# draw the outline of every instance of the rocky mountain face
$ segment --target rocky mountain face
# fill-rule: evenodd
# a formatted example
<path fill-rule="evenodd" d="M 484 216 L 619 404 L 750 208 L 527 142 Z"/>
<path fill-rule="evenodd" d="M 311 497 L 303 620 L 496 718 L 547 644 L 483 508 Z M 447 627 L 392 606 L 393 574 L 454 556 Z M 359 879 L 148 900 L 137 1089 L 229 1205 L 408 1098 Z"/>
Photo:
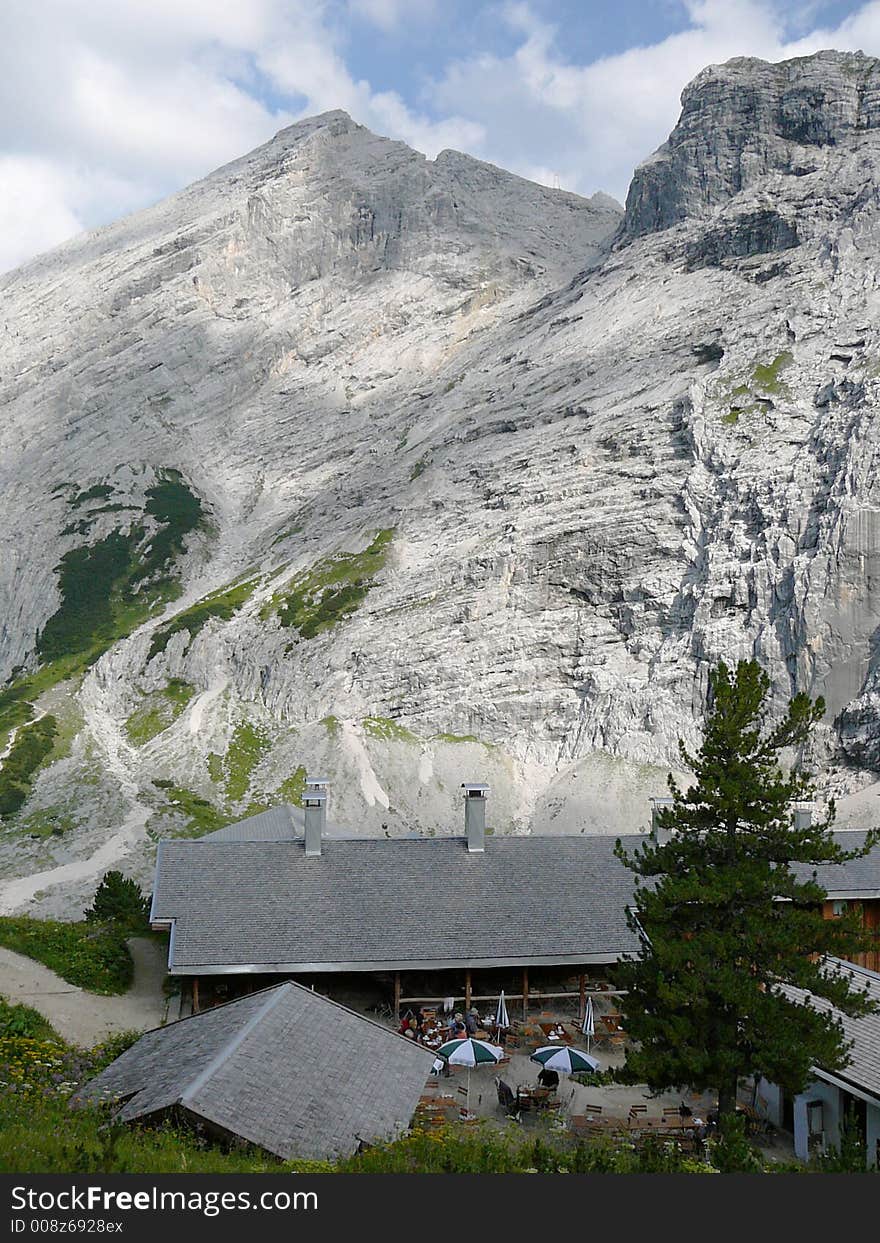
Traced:
<path fill-rule="evenodd" d="M 277 802 L 297 803 L 307 769 L 330 777 L 336 831 L 384 835 L 461 832 L 460 781 L 490 782 L 494 832 L 631 831 L 647 823 L 647 796 L 662 793 L 681 738 L 694 745 L 712 662 L 756 654 L 771 674 L 778 707 L 798 688 L 827 699 L 826 722 L 813 757 L 846 825 L 875 823 L 880 762 L 880 334 L 877 284 L 880 61 L 827 52 L 779 66 L 746 59 L 705 70 L 684 92 L 682 118 L 666 145 L 636 171 L 626 207 L 543 188 L 451 151 L 432 162 L 331 112 L 281 132 L 271 143 L 152 209 L 62 247 L 0 280 L 0 534 L 0 679 L 1 908 L 75 912 L 104 868 L 118 865 L 148 881 L 157 836 L 202 832 Z"/>

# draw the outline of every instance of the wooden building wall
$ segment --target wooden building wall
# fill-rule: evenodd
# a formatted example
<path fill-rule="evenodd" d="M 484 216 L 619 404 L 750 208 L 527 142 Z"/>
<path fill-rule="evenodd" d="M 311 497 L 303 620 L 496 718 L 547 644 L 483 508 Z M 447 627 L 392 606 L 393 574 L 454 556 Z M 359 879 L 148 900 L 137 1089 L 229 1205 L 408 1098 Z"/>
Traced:
<path fill-rule="evenodd" d="M 854 956 L 853 961 L 858 965 L 880 973 L 880 898 L 846 903 L 847 908 L 856 907 L 861 909 L 863 927 L 872 930 L 876 940 L 874 949 L 864 954 Z M 834 902 L 830 900 L 823 903 L 823 915 L 827 918 L 834 918 Z"/>

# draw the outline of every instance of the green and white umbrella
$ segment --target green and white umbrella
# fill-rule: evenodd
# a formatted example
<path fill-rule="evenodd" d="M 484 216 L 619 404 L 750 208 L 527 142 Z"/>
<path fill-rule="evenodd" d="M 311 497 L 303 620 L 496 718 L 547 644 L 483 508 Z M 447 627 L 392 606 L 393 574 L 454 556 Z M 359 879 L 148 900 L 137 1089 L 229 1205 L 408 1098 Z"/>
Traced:
<path fill-rule="evenodd" d="M 496 1065 L 504 1056 L 504 1050 L 487 1042 L 471 1038 L 450 1040 L 436 1050 L 436 1056 L 452 1065 L 461 1065 L 468 1068 L 467 1092 L 467 1109 L 469 1114 L 470 1080 L 471 1069 L 483 1065 Z"/>
<path fill-rule="evenodd" d="M 590 1055 L 580 1050 L 566 1046 L 551 1045 L 539 1048 L 530 1056 L 530 1060 L 538 1063 L 548 1069 L 567 1074 L 583 1072 L 592 1072 L 598 1069 L 600 1063 Z"/>

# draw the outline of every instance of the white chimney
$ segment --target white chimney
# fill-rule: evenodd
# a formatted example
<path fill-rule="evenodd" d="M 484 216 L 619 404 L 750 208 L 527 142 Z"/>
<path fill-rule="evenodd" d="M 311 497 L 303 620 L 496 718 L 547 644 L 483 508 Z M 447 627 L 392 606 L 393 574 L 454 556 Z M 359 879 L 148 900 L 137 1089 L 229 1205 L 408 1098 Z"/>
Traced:
<path fill-rule="evenodd" d="M 468 851 L 472 853 L 482 853 L 485 848 L 486 804 L 489 786 L 485 784 L 474 782 L 465 782 L 461 787 L 464 792 L 465 806 L 465 826 Z"/>
<path fill-rule="evenodd" d="M 651 798 L 652 812 L 651 835 L 657 845 L 663 845 L 668 842 L 672 834 L 670 830 L 660 825 L 660 812 L 672 808 L 673 800 L 670 796 L 660 798 Z"/>
<path fill-rule="evenodd" d="M 322 852 L 322 840 L 326 824 L 326 810 L 329 781 L 324 778 L 307 777 L 302 798 L 302 805 L 304 809 L 305 829 L 305 856 L 320 856 Z"/>
<path fill-rule="evenodd" d="M 812 825 L 813 806 L 813 802 L 801 801 L 791 803 L 793 818 L 793 826 L 795 830 L 799 830 L 808 828 Z"/>

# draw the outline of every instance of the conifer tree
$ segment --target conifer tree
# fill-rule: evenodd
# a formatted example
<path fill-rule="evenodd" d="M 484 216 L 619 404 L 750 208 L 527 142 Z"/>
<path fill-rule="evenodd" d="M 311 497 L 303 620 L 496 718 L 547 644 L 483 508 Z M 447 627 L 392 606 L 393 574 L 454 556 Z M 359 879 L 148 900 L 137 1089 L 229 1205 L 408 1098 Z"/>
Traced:
<path fill-rule="evenodd" d="M 850 959 L 872 944 L 856 913 L 833 919 L 823 918 L 822 905 L 826 892 L 816 880 L 815 866 L 841 863 L 868 853 L 880 835 L 870 832 L 859 849 L 844 849 L 832 836 L 833 804 L 824 820 L 796 826 L 791 804 L 813 796 L 812 776 L 796 765 L 784 772 L 779 757 L 789 747 L 799 751 L 824 711 L 824 702 L 796 694 L 781 722 L 770 724 L 768 706 L 769 678 L 754 661 L 740 662 L 733 674 L 723 662 L 710 675 L 710 707 L 701 748 L 693 757 L 680 742 L 681 759 L 696 777 L 690 789 L 680 789 L 670 774 L 671 805 L 658 812 L 659 835 L 631 853 L 617 843 L 616 854 L 638 876 L 630 926 L 644 938 L 640 956 L 620 965 L 620 986 L 628 991 L 624 1006 L 633 1044 L 621 1077 L 659 1090 L 674 1087 L 718 1092 L 720 1123 L 735 1111 L 737 1086 L 744 1077 L 762 1075 L 792 1094 L 804 1090 L 813 1063 L 833 1072 L 846 1066 L 848 1046 L 839 1017 L 783 993 L 784 985 L 806 990 L 851 1017 L 871 1012 L 871 1003 L 827 957 Z"/>
<path fill-rule="evenodd" d="M 105 873 L 97 890 L 91 907 L 85 911 L 85 921 L 112 923 L 124 931 L 139 933 L 147 931 L 150 902 L 133 879 L 126 877 L 118 870 L 112 870 Z"/>

